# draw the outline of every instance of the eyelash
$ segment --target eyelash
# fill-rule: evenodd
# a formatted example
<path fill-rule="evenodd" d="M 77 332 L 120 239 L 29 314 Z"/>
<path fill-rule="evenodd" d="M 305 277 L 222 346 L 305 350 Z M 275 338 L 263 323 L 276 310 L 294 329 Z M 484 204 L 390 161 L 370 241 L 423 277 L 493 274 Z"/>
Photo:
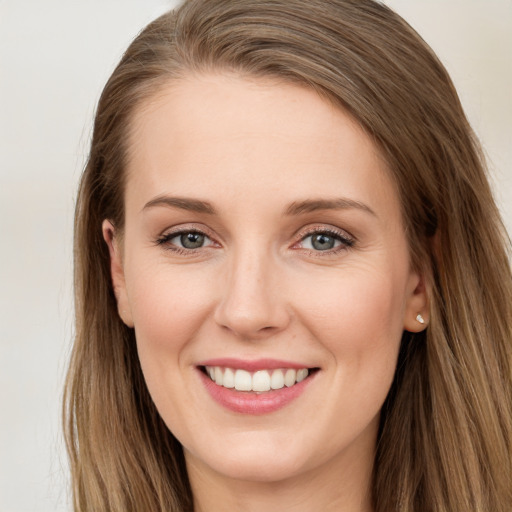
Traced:
<path fill-rule="evenodd" d="M 192 256 L 199 250 L 207 248 L 211 245 L 217 244 L 208 234 L 201 230 L 193 228 L 189 229 L 183 229 L 162 235 L 156 241 L 156 245 L 164 247 L 165 250 L 173 251 L 177 254 L 188 256 Z M 292 248 L 298 244 L 303 243 L 306 239 L 315 235 L 326 235 L 341 243 L 336 247 L 324 251 L 305 248 L 301 249 L 312 255 L 322 257 L 337 254 L 338 252 L 350 249 L 354 246 L 355 240 L 344 232 L 339 231 L 322 227 L 309 228 L 306 232 L 301 233 L 299 241 L 294 244 Z M 196 248 L 188 248 L 180 247 L 169 242 L 173 239 L 188 234 L 195 234 L 203 236 L 211 242 L 209 245 Z"/>
<path fill-rule="evenodd" d="M 193 249 L 181 247 L 170 243 L 172 239 L 185 235 L 190 234 L 196 234 L 202 236 L 214 243 L 211 237 L 205 232 L 195 228 L 188 229 L 183 229 L 162 235 L 156 241 L 157 246 L 163 246 L 165 250 L 169 250 L 181 255 L 190 256 L 194 255 L 196 252 L 209 246 L 204 246 L 197 248 Z"/>
<path fill-rule="evenodd" d="M 350 236 L 345 232 L 318 226 L 309 229 L 300 234 L 300 239 L 298 243 L 303 243 L 306 239 L 315 235 L 325 235 L 332 238 L 336 241 L 341 242 L 338 246 L 324 251 L 304 248 L 301 250 L 307 251 L 307 253 L 314 256 L 325 257 L 338 254 L 338 253 L 352 248 L 355 243 L 355 239 Z"/>

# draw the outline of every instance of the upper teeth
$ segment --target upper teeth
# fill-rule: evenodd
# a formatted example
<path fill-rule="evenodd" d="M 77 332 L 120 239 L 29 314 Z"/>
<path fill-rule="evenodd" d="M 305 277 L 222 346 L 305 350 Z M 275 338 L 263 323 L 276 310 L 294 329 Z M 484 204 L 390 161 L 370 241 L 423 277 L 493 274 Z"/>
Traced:
<path fill-rule="evenodd" d="M 215 366 L 205 366 L 207 373 L 215 383 L 226 388 L 233 388 L 239 391 L 250 391 L 261 392 L 280 389 L 285 386 L 290 387 L 306 378 L 309 372 L 307 368 L 297 370 L 293 369 L 260 370 L 253 373 L 240 369 L 235 370 L 230 368 L 226 368 Z"/>

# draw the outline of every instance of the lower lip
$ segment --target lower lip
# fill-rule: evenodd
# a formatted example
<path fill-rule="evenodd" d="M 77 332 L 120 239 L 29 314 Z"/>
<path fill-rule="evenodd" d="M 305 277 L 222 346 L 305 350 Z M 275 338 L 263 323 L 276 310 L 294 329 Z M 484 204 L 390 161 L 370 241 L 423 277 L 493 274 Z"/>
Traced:
<path fill-rule="evenodd" d="M 219 386 L 200 370 L 198 371 L 204 384 L 211 397 L 219 404 L 227 409 L 237 413 L 253 415 L 259 415 L 271 413 L 279 410 L 283 408 L 302 394 L 315 376 L 316 372 L 300 382 L 292 386 L 260 393 L 238 391 Z"/>

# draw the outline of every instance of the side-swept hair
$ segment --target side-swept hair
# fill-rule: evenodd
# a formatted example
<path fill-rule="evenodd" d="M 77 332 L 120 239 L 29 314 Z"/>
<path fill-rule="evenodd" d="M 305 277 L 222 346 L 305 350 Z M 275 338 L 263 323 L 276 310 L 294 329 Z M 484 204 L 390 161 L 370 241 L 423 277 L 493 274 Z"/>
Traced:
<path fill-rule="evenodd" d="M 188 74 L 226 70 L 250 77 L 268 77 L 309 87 L 350 113 L 372 138 L 387 161 L 399 193 L 412 262 L 428 276 L 431 286 L 429 327 L 419 335 L 404 333 L 395 379 L 382 411 L 372 487 L 375 512 L 510 512 L 512 508 L 512 281 L 509 243 L 490 190 L 480 151 L 448 74 L 429 47 L 397 14 L 374 0 L 189 0 L 177 9 L 155 20 L 136 37 L 107 83 L 97 109 L 89 159 L 80 183 L 75 222 L 76 336 L 65 391 L 64 424 L 71 465 L 75 511 L 114 512 L 192 511 L 192 499 L 181 446 L 162 422 L 146 388 L 136 352 L 134 333 L 120 321 L 110 278 L 108 249 L 102 238 L 101 222 L 108 217 L 122 233 L 124 221 L 123 197 L 130 124 L 134 111 L 166 84 Z"/>

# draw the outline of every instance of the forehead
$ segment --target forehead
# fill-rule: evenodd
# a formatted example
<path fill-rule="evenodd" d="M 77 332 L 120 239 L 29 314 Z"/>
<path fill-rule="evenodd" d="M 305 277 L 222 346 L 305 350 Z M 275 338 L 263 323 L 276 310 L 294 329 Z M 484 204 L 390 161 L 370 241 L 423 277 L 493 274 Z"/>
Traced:
<path fill-rule="evenodd" d="M 140 196 L 174 193 L 199 196 L 217 194 L 220 198 L 237 196 L 249 200 L 264 190 L 270 203 L 274 192 L 278 201 L 285 201 L 284 194 L 293 200 L 298 196 L 350 195 L 356 200 L 373 202 L 383 193 L 396 202 L 397 197 L 385 163 L 378 149 L 370 138 L 352 117 L 307 87 L 263 79 L 250 79 L 227 74 L 193 76 L 169 83 L 135 112 L 130 133 L 127 195 L 135 202 Z"/>

